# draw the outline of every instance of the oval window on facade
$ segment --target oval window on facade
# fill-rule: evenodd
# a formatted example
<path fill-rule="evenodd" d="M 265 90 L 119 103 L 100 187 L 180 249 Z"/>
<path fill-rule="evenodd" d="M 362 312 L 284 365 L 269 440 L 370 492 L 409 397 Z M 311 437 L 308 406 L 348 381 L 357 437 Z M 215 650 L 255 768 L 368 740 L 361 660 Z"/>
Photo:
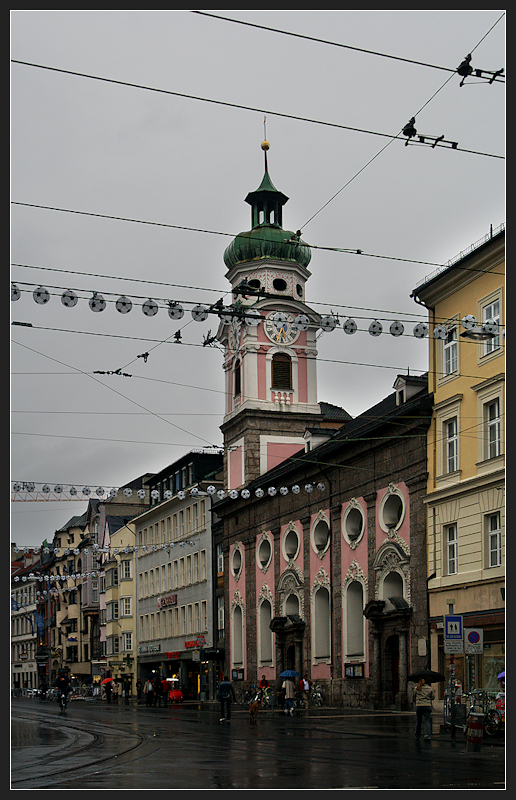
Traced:
<path fill-rule="evenodd" d="M 231 569 L 233 574 L 235 578 L 239 577 L 242 567 L 242 555 L 240 549 L 237 547 L 234 548 L 231 560 Z"/>
<path fill-rule="evenodd" d="M 285 558 L 289 561 L 295 559 L 298 553 L 299 549 L 299 536 L 296 530 L 292 528 L 289 528 L 284 537 L 283 542 L 283 549 Z"/>
<path fill-rule="evenodd" d="M 316 524 L 312 532 L 312 542 L 314 550 L 318 555 L 322 555 L 329 547 L 331 535 L 330 534 L 330 529 L 326 519 L 320 519 Z"/>
<path fill-rule="evenodd" d="M 379 523 L 381 528 L 388 533 L 392 533 L 399 528 L 403 520 L 405 512 L 405 505 L 403 495 L 396 489 L 390 489 L 384 496 L 380 505 L 379 514 Z"/>
<path fill-rule="evenodd" d="M 342 522 L 342 530 L 345 539 L 351 547 L 356 547 L 363 537 L 366 527 L 366 519 L 364 510 L 354 499 L 348 506 L 345 511 Z"/>
<path fill-rule="evenodd" d="M 269 539 L 266 535 L 260 542 L 258 546 L 257 551 L 258 562 L 261 568 L 261 569 L 265 570 L 269 565 L 272 557 L 272 547 Z"/>

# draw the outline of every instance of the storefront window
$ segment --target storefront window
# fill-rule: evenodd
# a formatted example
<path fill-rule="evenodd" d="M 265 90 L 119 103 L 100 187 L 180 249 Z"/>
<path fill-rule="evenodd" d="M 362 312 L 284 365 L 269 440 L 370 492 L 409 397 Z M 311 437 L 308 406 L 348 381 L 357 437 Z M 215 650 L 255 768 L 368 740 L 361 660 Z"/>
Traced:
<path fill-rule="evenodd" d="M 455 685 L 457 693 L 468 692 L 478 689 L 483 689 L 494 692 L 498 691 L 501 685 L 497 677 L 505 668 L 505 653 L 504 630 L 500 629 L 484 629 L 484 642 L 483 653 L 473 655 L 461 653 L 454 656 L 455 674 Z M 439 669 L 447 678 L 445 689 L 448 687 L 450 674 L 449 668 L 450 664 L 450 655 L 444 652 L 443 637 L 439 635 Z"/>

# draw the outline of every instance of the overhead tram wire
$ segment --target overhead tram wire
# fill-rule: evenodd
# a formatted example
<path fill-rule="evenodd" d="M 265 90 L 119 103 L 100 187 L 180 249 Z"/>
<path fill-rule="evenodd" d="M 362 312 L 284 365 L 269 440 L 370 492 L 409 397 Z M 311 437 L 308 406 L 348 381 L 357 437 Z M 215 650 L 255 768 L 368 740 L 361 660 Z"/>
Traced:
<path fill-rule="evenodd" d="M 149 409 L 140 403 L 128 397 L 111 386 L 103 382 L 92 374 L 57 359 L 19 342 L 14 342 L 18 345 L 38 355 L 46 358 L 70 369 L 75 369 L 78 373 L 87 377 L 93 380 L 124 399 L 171 426 L 203 442 L 212 448 L 213 445 L 208 440 L 177 425 Z"/>
<path fill-rule="evenodd" d="M 129 218 L 64 208 L 47 206 L 42 204 L 35 204 L 12 200 L 10 204 L 25 207 L 68 213 L 147 225 L 153 225 L 229 237 L 234 238 L 236 234 L 199 228 L 194 228 L 174 225 L 170 223 L 161 223 L 133 218 Z M 347 248 L 318 245 L 311 245 L 306 243 L 304 244 L 312 249 L 323 250 L 361 256 L 408 263 L 417 265 L 444 268 L 450 265 L 436 262 L 370 253 L 357 248 Z M 199 289 L 227 294 L 227 290 L 207 289 L 200 287 L 167 283 L 120 276 L 109 276 L 79 271 L 65 270 L 33 265 L 14 263 L 10 265 L 30 269 L 36 269 L 95 277 L 153 284 L 181 288 Z M 481 271 L 470 268 L 458 267 L 470 271 Z"/>
<path fill-rule="evenodd" d="M 334 41 L 297 33 L 255 23 L 235 19 L 197 10 L 191 10 L 192 13 L 224 21 L 255 28 L 288 36 L 344 49 L 348 49 L 354 51 L 398 61 L 448 72 L 457 73 L 456 69 L 441 66 L 430 63 L 393 55 L 360 47 L 345 44 Z M 496 25 L 505 14 L 502 14 L 495 24 Z M 488 35 L 489 31 L 483 38 Z"/>
<path fill-rule="evenodd" d="M 398 134 L 395 135 L 349 126 L 281 112 L 273 111 L 237 103 L 233 103 L 175 91 L 148 86 L 141 84 L 98 76 L 86 73 L 54 67 L 16 59 L 11 59 L 11 63 L 37 68 L 88 79 L 145 90 L 177 97 L 205 102 L 217 105 L 260 113 L 290 119 L 361 133 L 392 139 L 405 139 Z M 503 156 L 463 148 L 455 147 L 454 151 L 503 159 Z M 436 147 L 443 147 L 438 141 Z"/>
<path fill-rule="evenodd" d="M 352 442 L 377 440 L 385 441 L 418 439 L 427 437 L 428 431 L 418 434 L 399 434 L 394 433 L 377 436 L 366 435 L 360 436 L 361 429 L 368 428 L 371 423 L 378 422 L 400 426 L 404 425 L 403 419 L 411 419 L 423 421 L 425 419 L 432 420 L 428 417 L 415 416 L 404 417 L 399 420 L 381 417 L 359 415 L 356 419 L 363 423 L 355 432 L 353 436 L 345 437 L 344 441 L 348 443 Z M 299 456 L 295 454 L 288 459 L 291 464 L 300 466 L 304 464 L 324 466 L 332 466 L 344 470 L 368 469 L 368 467 L 360 467 L 355 465 L 323 461 L 319 458 L 314 458 L 311 451 L 310 455 Z M 461 435 L 477 440 L 482 435 L 480 429 L 483 424 L 483 419 L 461 430 Z M 51 438 L 73 438 L 77 439 L 84 438 L 95 441 L 96 437 L 83 437 L 54 434 L 29 433 L 24 435 L 44 436 Z M 123 443 L 136 444 L 146 444 L 146 442 L 131 440 L 111 440 Z M 445 437 L 436 435 L 435 444 L 445 441 Z M 231 448 L 212 446 L 216 450 L 222 451 Z M 69 486 L 69 482 L 63 482 L 63 486 Z M 85 482 L 74 482 L 74 485 L 78 483 L 83 485 Z M 158 442 L 153 444 L 167 444 Z M 98 441 L 107 441 L 103 438 Z M 46 483 L 55 483 L 53 480 Z M 183 445 L 170 445 L 174 447 Z M 38 481 L 32 483 L 42 483 Z M 80 498 L 85 500 L 88 498 Z"/>
<path fill-rule="evenodd" d="M 330 358 L 318 357 L 318 362 L 352 366 L 368 367 L 378 369 L 395 370 L 400 373 L 404 373 L 408 367 L 394 365 L 353 361 Z M 74 370 L 79 374 L 94 377 L 95 372 L 87 372 L 67 364 L 27 346 L 13 339 L 12 342 L 31 351 L 55 361 L 60 364 Z M 114 334 L 107 334 L 91 332 L 73 331 L 60 331 L 60 329 L 50 328 L 48 330 L 59 332 L 74 333 L 113 338 L 132 338 L 130 337 L 119 337 Z M 443 375 L 446 373 L 436 370 L 431 371 L 427 368 L 418 368 L 412 367 L 411 369 L 414 373 Z M 161 419 L 161 417 L 138 403 L 118 392 L 123 397 L 153 415 Z M 483 379 L 481 375 L 468 375 L 460 373 L 461 377 L 469 378 L 477 380 Z M 137 379 L 158 381 L 159 379 L 135 375 L 128 376 Z M 202 347 L 202 345 L 193 343 L 189 344 L 186 343 L 180 346 L 189 347 Z M 116 374 L 120 370 L 112 370 L 110 374 Z M 158 345 L 166 342 L 160 340 L 156 340 Z M 38 326 L 34 329 L 41 330 L 47 330 Z M 108 385 L 99 381 L 104 386 L 110 388 Z M 166 383 L 170 383 L 167 381 L 160 381 Z M 189 433 L 189 431 L 183 431 Z"/>
<path fill-rule="evenodd" d="M 381 155 L 392 142 L 399 137 L 399 133 L 392 137 L 390 141 L 383 147 L 359 170 L 325 203 L 306 221 L 302 229 L 307 225 L 320 213 L 354 180 L 380 155 Z M 436 96 L 451 80 L 456 71 L 456 69 L 444 82 L 421 107 L 414 115 L 415 118 Z M 503 13 L 496 22 L 491 27 L 471 51 L 472 53 L 500 21 L 504 15 Z M 462 148 L 453 148 L 458 149 L 462 150 Z M 437 139 L 435 145 L 437 145 Z"/>

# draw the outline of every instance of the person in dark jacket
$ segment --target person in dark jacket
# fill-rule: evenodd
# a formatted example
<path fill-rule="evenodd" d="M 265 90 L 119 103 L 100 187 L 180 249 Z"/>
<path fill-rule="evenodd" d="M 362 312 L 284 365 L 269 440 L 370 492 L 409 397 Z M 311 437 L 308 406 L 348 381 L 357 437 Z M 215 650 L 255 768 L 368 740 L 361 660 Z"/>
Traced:
<path fill-rule="evenodd" d="M 229 721 L 231 716 L 231 704 L 232 700 L 236 700 L 235 692 L 233 686 L 226 676 L 224 676 L 218 687 L 218 698 L 220 702 L 221 710 L 221 717 L 220 721 Z"/>

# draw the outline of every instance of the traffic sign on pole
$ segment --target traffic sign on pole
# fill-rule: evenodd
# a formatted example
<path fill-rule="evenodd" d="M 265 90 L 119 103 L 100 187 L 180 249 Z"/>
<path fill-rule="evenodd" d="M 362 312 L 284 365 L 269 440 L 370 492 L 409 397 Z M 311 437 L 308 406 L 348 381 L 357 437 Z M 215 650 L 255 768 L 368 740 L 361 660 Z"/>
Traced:
<path fill-rule="evenodd" d="M 464 636 L 465 654 L 479 654 L 483 652 L 483 629 L 475 628 L 464 628 Z"/>
<path fill-rule="evenodd" d="M 463 653 L 463 620 L 462 616 L 454 615 L 448 615 L 444 617 L 444 649 L 445 653 Z"/>

